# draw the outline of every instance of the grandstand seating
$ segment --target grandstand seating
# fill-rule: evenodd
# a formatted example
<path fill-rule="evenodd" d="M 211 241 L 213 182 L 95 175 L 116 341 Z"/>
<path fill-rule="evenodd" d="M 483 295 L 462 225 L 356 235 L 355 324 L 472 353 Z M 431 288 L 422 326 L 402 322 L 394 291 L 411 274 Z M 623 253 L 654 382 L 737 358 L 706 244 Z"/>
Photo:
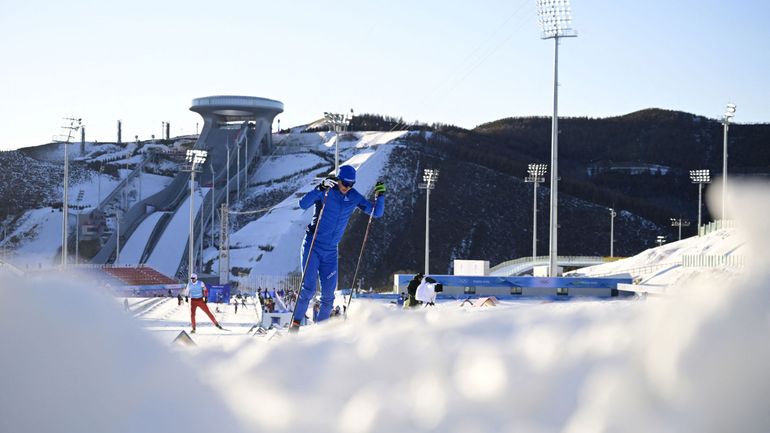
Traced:
<path fill-rule="evenodd" d="M 150 267 L 141 266 L 139 267 L 103 267 L 102 270 L 109 275 L 118 279 L 127 285 L 138 286 L 147 286 L 173 284 L 178 284 L 178 282 L 164 275 Z"/>

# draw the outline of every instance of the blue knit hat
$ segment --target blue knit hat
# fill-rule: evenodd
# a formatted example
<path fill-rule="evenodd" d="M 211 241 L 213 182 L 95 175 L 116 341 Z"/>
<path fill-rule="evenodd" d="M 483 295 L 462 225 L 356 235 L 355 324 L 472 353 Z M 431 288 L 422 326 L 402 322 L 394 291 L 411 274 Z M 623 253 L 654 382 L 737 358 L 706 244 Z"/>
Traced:
<path fill-rule="evenodd" d="M 338 178 L 342 181 L 349 183 L 355 183 L 356 179 L 356 169 L 351 166 L 347 165 L 339 166 Z"/>

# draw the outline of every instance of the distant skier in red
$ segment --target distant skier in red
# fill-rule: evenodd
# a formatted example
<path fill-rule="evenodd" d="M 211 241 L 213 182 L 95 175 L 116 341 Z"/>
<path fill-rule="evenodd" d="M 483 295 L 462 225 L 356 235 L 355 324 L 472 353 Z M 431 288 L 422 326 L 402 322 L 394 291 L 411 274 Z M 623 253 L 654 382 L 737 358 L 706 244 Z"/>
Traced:
<path fill-rule="evenodd" d="M 192 329 L 191 333 L 196 333 L 196 309 L 201 308 L 215 325 L 218 329 L 223 329 L 209 309 L 206 302 L 208 291 L 205 285 L 202 281 L 198 281 L 196 273 L 191 273 L 190 281 L 187 285 L 186 290 L 191 299 L 191 319 Z"/>

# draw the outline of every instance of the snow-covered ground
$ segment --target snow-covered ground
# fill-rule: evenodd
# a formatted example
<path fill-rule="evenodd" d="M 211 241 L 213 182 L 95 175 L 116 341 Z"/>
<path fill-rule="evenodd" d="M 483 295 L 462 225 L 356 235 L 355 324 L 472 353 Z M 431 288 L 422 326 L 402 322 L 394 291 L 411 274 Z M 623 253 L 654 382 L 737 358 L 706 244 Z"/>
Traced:
<path fill-rule="evenodd" d="M 606 301 L 580 300 L 547 303 L 542 300 L 507 301 L 496 307 L 476 308 L 449 301 L 432 308 L 403 311 L 383 301 L 353 300 L 348 320 L 335 320 L 304 328 L 297 336 L 253 337 L 244 332 L 256 313 L 230 310 L 218 317 L 232 332 L 217 331 L 200 312 L 195 347 L 172 345 L 170 340 L 189 326 L 187 308 L 165 299 L 134 300 L 134 314 L 123 311 L 120 300 L 97 292 L 83 279 L 63 281 L 61 277 L 31 281 L 4 276 L 0 281 L 6 295 L 0 306 L 0 346 L 4 349 L 0 361 L 0 431 L 92 432 L 169 431 L 201 432 L 308 431 L 354 433 L 377 432 L 659 432 L 765 432 L 770 424 L 767 408 L 770 320 L 770 259 L 765 251 L 770 239 L 768 185 L 745 185 L 732 196 L 731 206 L 745 241 L 740 250 L 749 258 L 743 272 L 726 279 L 719 269 L 702 268 L 687 279 L 672 279 L 676 287 L 664 297 Z M 703 237 L 699 249 L 721 251 L 734 235 L 725 231 L 723 236 Z M 673 248 L 656 250 L 662 262 Z"/>
<path fill-rule="evenodd" d="M 117 264 L 138 264 L 146 247 L 147 241 L 158 222 L 165 213 L 158 211 L 150 215 L 140 224 L 126 243 L 120 250 L 120 262 Z"/>
<path fill-rule="evenodd" d="M 20 219 L 14 230 L 9 234 L 8 239 L 13 237 L 24 238 L 26 241 L 9 254 L 8 260 L 20 267 L 39 266 L 50 266 L 56 255 L 58 249 L 55 245 L 58 238 L 58 246 L 61 246 L 61 237 L 62 215 L 61 211 L 47 207 L 27 211 Z"/>
<path fill-rule="evenodd" d="M 267 159 L 267 161 L 251 179 L 251 182 L 259 183 L 282 178 L 293 174 L 297 172 L 309 169 L 325 162 L 322 158 L 314 154 L 306 153 L 293 154 L 276 156 Z"/>
<path fill-rule="evenodd" d="M 147 261 L 147 265 L 151 267 L 164 275 L 171 276 L 175 275 L 184 254 L 185 247 L 189 241 L 190 201 L 189 195 L 186 200 L 178 207 L 167 227 L 158 241 L 152 253 Z M 203 199 L 208 192 L 209 188 L 196 189 L 193 214 L 197 214 L 203 202 Z"/>

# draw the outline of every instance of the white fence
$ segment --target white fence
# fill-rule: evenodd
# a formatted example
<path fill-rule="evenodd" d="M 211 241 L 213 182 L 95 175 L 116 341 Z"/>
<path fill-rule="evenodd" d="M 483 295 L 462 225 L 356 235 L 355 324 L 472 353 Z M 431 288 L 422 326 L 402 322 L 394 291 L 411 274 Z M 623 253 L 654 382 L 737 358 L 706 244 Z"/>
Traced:
<path fill-rule="evenodd" d="M 240 279 L 239 285 L 240 291 L 246 291 L 250 292 L 257 289 L 294 290 L 299 290 L 301 283 L 301 277 L 299 274 L 277 275 L 253 275 L 247 278 Z"/>
<path fill-rule="evenodd" d="M 728 256 L 718 255 L 682 255 L 682 266 L 687 268 L 702 267 L 712 268 L 725 267 L 737 268 L 744 267 L 747 261 L 745 256 L 738 256 L 732 255 Z"/>
<path fill-rule="evenodd" d="M 729 228 L 735 228 L 738 226 L 734 220 L 717 220 L 703 225 L 698 228 L 698 235 L 703 236 L 709 234 L 718 230 Z"/>

